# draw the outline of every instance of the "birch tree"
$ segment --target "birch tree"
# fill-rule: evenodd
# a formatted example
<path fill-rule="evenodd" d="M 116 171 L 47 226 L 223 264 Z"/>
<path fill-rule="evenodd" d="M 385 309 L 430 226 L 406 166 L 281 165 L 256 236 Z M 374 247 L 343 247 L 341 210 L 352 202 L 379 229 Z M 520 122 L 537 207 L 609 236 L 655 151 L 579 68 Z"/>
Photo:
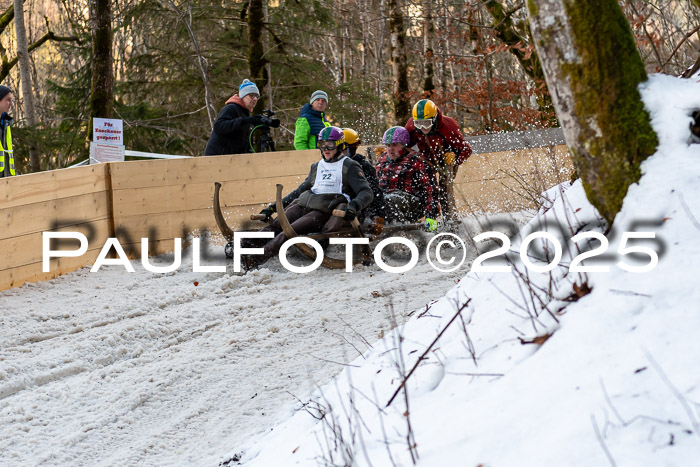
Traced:
<path fill-rule="evenodd" d="M 47 25 L 48 31 L 34 42 L 27 45 L 28 54 L 39 48 L 48 41 L 59 42 L 78 42 L 78 38 L 74 36 L 59 36 L 51 29 L 47 19 Z M 16 55 L 15 57 L 8 56 L 8 50 L 0 40 L 0 82 L 4 82 L 14 67 L 18 65 L 19 59 Z M 15 14 L 15 7 L 13 2 L 10 2 L 10 6 L 0 13 L 0 36 L 4 32 L 13 21 Z"/>
<path fill-rule="evenodd" d="M 27 37 L 25 25 L 23 5 L 23 0 L 14 0 L 15 20 L 15 29 L 17 45 L 17 55 L 19 63 L 20 80 L 22 89 L 22 95 L 26 119 L 30 127 L 35 128 L 37 124 L 37 120 L 34 102 L 34 93 L 31 78 L 31 73 Z M 40 170 L 40 155 L 37 147 L 35 138 L 31 138 L 27 143 L 29 150 L 31 171 L 36 172 Z"/>
<path fill-rule="evenodd" d="M 610 223 L 619 211 L 629 186 L 640 179 L 640 163 L 654 152 L 658 142 L 636 86 L 647 80 L 644 65 L 635 45 L 630 27 L 616 0 L 528 0 L 527 7 L 536 47 L 543 66 L 546 81 L 569 148 L 589 200 Z"/>

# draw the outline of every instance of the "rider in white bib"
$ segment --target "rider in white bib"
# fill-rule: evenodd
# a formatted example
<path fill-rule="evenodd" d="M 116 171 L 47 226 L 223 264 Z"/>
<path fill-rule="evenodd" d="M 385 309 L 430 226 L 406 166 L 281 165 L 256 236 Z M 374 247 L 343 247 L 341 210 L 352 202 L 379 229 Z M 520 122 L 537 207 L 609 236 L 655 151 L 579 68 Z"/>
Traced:
<path fill-rule="evenodd" d="M 350 202 L 350 196 L 342 192 L 343 172 L 343 161 L 347 158 L 342 156 L 338 161 L 332 162 L 328 162 L 323 159 L 319 161 L 317 166 L 315 182 L 311 190 L 315 194 L 327 194 L 332 193 L 344 195 L 348 202 Z"/>
<path fill-rule="evenodd" d="M 346 148 L 343 130 L 336 127 L 324 127 L 318 135 L 318 144 L 322 156 L 321 160 L 313 164 L 307 177 L 296 189 L 283 198 L 283 204 L 286 216 L 297 234 L 303 235 L 315 232 L 330 232 L 342 227 L 346 221 L 352 221 L 358 213 L 372 202 L 373 194 L 359 164 L 343 154 Z M 283 243 L 287 240 L 278 221 L 276 220 L 263 230 L 275 232 L 276 236 L 267 242 L 252 240 L 246 243 L 243 247 L 264 247 L 264 254 L 252 256 L 244 260 L 249 267 L 257 266 L 278 253 Z M 269 219 L 276 210 L 275 204 L 271 204 L 260 212 Z M 336 217 L 331 214 L 334 209 L 344 210 L 344 217 Z"/>

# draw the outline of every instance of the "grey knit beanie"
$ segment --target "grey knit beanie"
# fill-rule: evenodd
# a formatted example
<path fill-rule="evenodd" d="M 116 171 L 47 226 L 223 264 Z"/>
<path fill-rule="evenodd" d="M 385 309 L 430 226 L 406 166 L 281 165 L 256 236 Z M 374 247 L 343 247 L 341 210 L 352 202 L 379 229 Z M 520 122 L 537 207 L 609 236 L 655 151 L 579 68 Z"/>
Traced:
<path fill-rule="evenodd" d="M 239 97 L 242 98 L 247 95 L 254 93 L 260 95 L 259 89 L 257 88 L 256 84 L 247 79 L 245 79 L 242 83 L 239 88 Z"/>
<path fill-rule="evenodd" d="M 329 101 L 327 93 L 321 90 L 316 90 L 311 96 L 310 100 L 310 104 L 313 104 L 314 101 L 318 99 L 325 99 L 328 104 Z"/>

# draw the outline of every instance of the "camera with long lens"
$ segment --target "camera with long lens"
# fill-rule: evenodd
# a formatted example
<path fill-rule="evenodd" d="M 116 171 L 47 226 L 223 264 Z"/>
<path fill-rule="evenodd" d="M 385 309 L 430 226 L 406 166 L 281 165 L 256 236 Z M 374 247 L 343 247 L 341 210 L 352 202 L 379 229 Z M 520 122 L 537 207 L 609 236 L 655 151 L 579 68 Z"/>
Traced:
<path fill-rule="evenodd" d="M 268 127 L 277 128 L 280 126 L 280 120 L 272 118 L 276 113 L 270 109 L 265 109 L 267 110 L 262 111 L 262 115 L 260 115 L 260 120 L 262 124 Z"/>

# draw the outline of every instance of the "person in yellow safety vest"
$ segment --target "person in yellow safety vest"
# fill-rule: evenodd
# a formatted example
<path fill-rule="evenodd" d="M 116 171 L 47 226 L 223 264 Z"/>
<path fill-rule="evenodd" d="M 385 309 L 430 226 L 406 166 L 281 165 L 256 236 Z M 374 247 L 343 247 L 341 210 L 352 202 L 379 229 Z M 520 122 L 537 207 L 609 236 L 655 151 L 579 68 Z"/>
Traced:
<path fill-rule="evenodd" d="M 10 125 L 13 119 L 8 115 L 13 105 L 13 95 L 10 88 L 0 84 L 0 150 L 0 178 L 12 176 L 16 175 L 15 165 L 12 144 Z"/>

